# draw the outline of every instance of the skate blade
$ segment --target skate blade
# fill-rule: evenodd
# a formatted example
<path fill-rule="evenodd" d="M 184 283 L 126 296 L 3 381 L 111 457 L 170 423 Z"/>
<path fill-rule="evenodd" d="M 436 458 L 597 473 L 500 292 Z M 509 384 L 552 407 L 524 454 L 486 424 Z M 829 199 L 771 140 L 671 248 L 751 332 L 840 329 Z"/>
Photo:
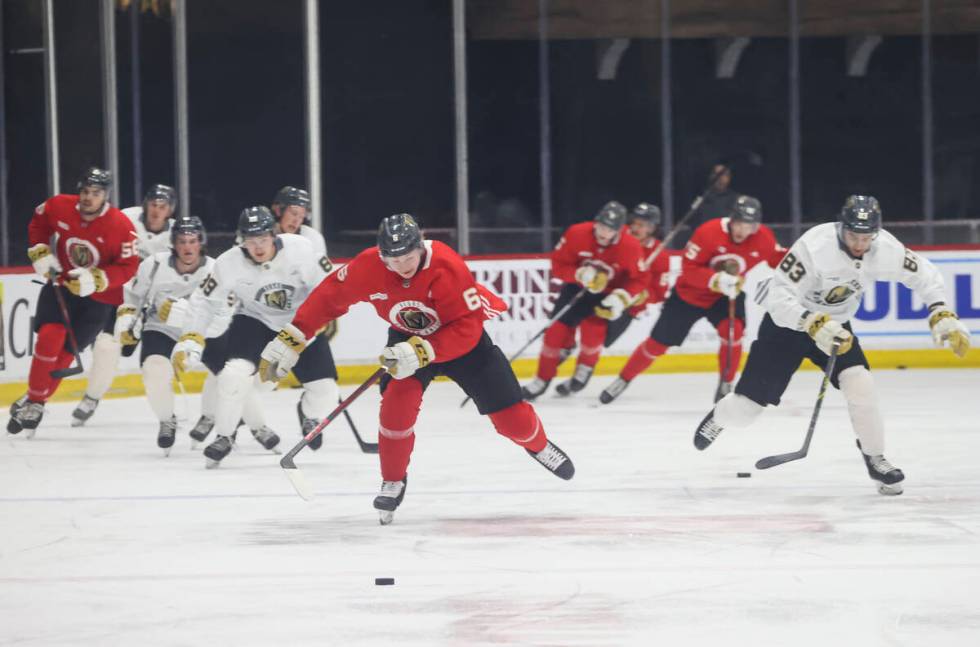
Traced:
<path fill-rule="evenodd" d="M 172 447 L 168 447 L 164 448 L 160 448 L 162 452 L 164 457 L 169 457 Z"/>
<path fill-rule="evenodd" d="M 76 418 L 72 418 L 70 425 L 72 428 L 76 428 L 84 426 L 86 422 L 86 420 L 84 420 Z"/>
<path fill-rule="evenodd" d="M 878 483 L 878 492 L 883 495 L 888 496 L 897 496 L 903 494 L 903 487 L 901 483 L 891 484 L 892 485 Z"/>
<path fill-rule="evenodd" d="M 198 449 L 200 445 L 200 441 L 197 441 L 192 439 L 190 445 L 190 450 L 194 450 Z"/>
<path fill-rule="evenodd" d="M 381 526 L 389 525 L 393 522 L 394 516 L 394 511 L 379 510 L 379 522 Z"/>
<path fill-rule="evenodd" d="M 25 438 L 30 440 L 34 438 L 36 432 L 36 428 L 24 428 L 25 436 Z"/>
<path fill-rule="evenodd" d="M 220 461 L 215 460 L 210 458 L 206 458 L 206 466 L 205 464 L 206 469 L 217 469 L 220 465 Z"/>

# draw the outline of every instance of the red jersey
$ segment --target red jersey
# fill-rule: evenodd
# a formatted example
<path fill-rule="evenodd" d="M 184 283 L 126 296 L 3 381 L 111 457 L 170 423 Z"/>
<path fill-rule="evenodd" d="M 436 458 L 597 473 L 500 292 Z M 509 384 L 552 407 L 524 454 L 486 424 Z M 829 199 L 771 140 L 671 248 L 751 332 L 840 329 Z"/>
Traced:
<path fill-rule="evenodd" d="M 43 243 L 51 246 L 63 270 L 60 279 L 65 280 L 70 269 L 97 267 L 105 272 L 108 283 L 107 290 L 89 295 L 93 300 L 112 305 L 120 305 L 123 301 L 122 286 L 132 278 L 138 269 L 140 259 L 136 250 L 137 235 L 131 220 L 118 209 L 106 202 L 101 214 L 90 222 L 83 221 L 78 209 L 79 195 L 60 194 L 50 198 L 36 208 L 28 228 L 29 246 Z M 52 243 L 52 236 L 57 240 Z"/>
<path fill-rule="evenodd" d="M 719 218 L 708 221 L 697 228 L 685 248 L 681 274 L 675 286 L 678 296 L 688 303 L 701 308 L 710 308 L 722 295 L 710 289 L 709 284 L 719 262 L 733 260 L 738 263 L 739 273 L 744 276 L 750 269 L 761 262 L 765 262 L 774 267 L 780 263 L 785 251 L 777 242 L 771 229 L 760 223 L 758 231 L 736 245 L 729 233 L 729 218 Z"/>
<path fill-rule="evenodd" d="M 436 363 L 446 362 L 461 356 L 473 349 L 483 334 L 483 322 L 507 310 L 507 304 L 485 287 L 477 283 L 461 257 L 446 244 L 436 241 L 424 241 L 426 253 L 416 274 L 409 279 L 404 279 L 385 265 L 376 246 L 364 250 L 349 263 L 327 277 L 314 289 L 298 309 L 292 323 L 309 338 L 324 324 L 341 316 L 355 303 L 368 302 L 373 305 L 378 315 L 399 331 L 427 339 L 433 347 Z"/>
<path fill-rule="evenodd" d="M 635 317 L 644 310 L 648 304 L 655 304 L 664 301 L 669 285 L 669 258 L 677 253 L 665 248 L 658 253 L 648 267 L 645 261 L 662 247 L 661 241 L 652 237 L 642 243 L 643 257 L 641 264 L 643 270 L 641 276 L 644 283 L 643 289 L 646 293 L 646 299 L 631 307 L 628 311 L 629 315 Z"/>
<path fill-rule="evenodd" d="M 606 272 L 609 276 L 609 281 L 604 294 L 618 288 L 623 288 L 632 296 L 638 295 L 644 287 L 640 263 L 643 257 L 643 251 L 639 242 L 630 234 L 624 225 L 615 242 L 605 247 L 599 246 L 593 233 L 594 221 L 588 221 L 575 224 L 568 228 L 552 253 L 552 275 L 565 283 L 576 283 L 575 273 L 578 268 L 585 265 L 591 265 Z"/>

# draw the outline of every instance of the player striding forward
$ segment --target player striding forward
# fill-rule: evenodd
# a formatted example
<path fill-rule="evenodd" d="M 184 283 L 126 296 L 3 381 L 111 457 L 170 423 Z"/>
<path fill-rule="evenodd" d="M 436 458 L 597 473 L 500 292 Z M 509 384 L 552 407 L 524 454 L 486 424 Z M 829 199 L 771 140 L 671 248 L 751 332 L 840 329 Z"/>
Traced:
<path fill-rule="evenodd" d="M 191 314 L 171 355 L 174 368 L 179 372 L 200 359 L 205 348 L 205 334 L 214 316 L 221 312 L 232 293 L 238 300 L 238 310 L 225 334 L 228 341 L 218 362 L 222 367 L 217 377 L 218 393 L 214 427 L 217 437 L 204 451 L 209 467 L 216 467 L 232 449 L 235 431 L 245 406 L 245 401 L 256 382 L 254 378 L 262 350 L 279 329 L 291 320 L 298 306 L 326 274 L 316 260 L 311 243 L 293 234 L 275 234 L 275 219 L 265 206 L 246 208 L 240 215 L 238 227 L 239 245 L 218 256 L 211 274 L 191 295 Z M 295 374 L 304 387 L 303 402 L 308 405 L 311 417 L 321 420 L 338 400 L 337 374 L 328 344 L 313 344 L 312 349 L 295 368 Z M 258 439 L 267 449 L 279 442 L 276 438 Z"/>
<path fill-rule="evenodd" d="M 41 288 L 33 325 L 37 336 L 29 376 L 29 391 L 11 406 L 8 432 L 15 433 L 27 428 L 32 435 L 43 417 L 45 403 L 61 382 L 50 373 L 69 366 L 74 358 L 69 345 L 70 334 L 61 315 L 55 290 L 62 290 L 73 332 L 79 351 L 92 344 L 122 300 L 122 287 L 137 271 L 139 260 L 136 249 L 136 234 L 129 219 L 109 203 L 107 194 L 113 180 L 110 172 L 92 166 L 78 181 L 79 195 L 62 194 L 50 198 L 36 209 L 28 229 L 30 247 L 28 255 L 36 271 L 50 281 Z"/>
<path fill-rule="evenodd" d="M 784 252 L 769 228 L 761 224 L 762 210 L 759 201 L 749 196 L 740 196 L 728 217 L 711 220 L 698 227 L 685 248 L 681 275 L 650 333 L 650 337 L 635 349 L 617 379 L 606 388 L 600 398 L 603 403 L 610 403 L 623 392 L 631 381 L 671 347 L 681 345 L 695 322 L 704 317 L 714 324 L 721 340 L 719 352 L 719 384 L 715 394 L 716 401 L 731 389 L 741 355 L 741 339 L 745 324 L 744 296 L 742 289 L 745 273 L 762 261 L 775 267 Z M 733 310 L 735 316 L 732 322 L 729 315 Z M 729 349 L 730 331 L 733 343 Z"/>
<path fill-rule="evenodd" d="M 144 259 L 156 253 L 167 251 L 170 245 L 171 219 L 174 215 L 177 201 L 175 189 L 166 185 L 158 184 L 148 189 L 141 206 L 128 207 L 121 210 L 132 221 L 138 237 L 137 248 L 140 259 Z M 93 346 L 92 364 L 88 372 L 85 394 L 72 413 L 71 426 L 83 426 L 94 413 L 105 393 L 110 387 L 117 368 L 122 349 L 115 334 L 115 316 L 110 316 L 103 331 L 97 336 Z"/>
<path fill-rule="evenodd" d="M 474 400 L 480 413 L 489 416 L 497 432 L 524 448 L 536 460 L 560 478 L 571 479 L 575 470 L 569 458 L 546 437 L 544 428 L 533 407 L 522 399 L 520 387 L 507 359 L 485 332 L 482 324 L 506 308 L 502 300 L 477 282 L 458 254 L 443 243 L 424 240 L 416 221 L 406 213 L 387 217 L 379 227 L 378 246 L 368 248 L 318 286 L 298 310 L 295 317 L 263 351 L 261 375 L 266 380 L 276 379 L 307 358 L 306 342 L 323 324 L 344 314 L 352 304 L 368 301 L 391 326 L 381 360 L 390 367 L 381 382 L 382 398 L 380 410 L 379 451 L 383 483 L 373 506 L 379 510 L 382 524 L 390 523 L 405 494 L 408 466 L 415 441 L 414 429 L 425 389 L 438 374 L 451 378 Z"/>
<path fill-rule="evenodd" d="M 945 304 L 944 280 L 932 263 L 909 250 L 881 226 L 882 213 L 875 197 L 850 196 L 845 203 L 837 223 L 825 223 L 811 228 L 792 246 L 769 283 L 768 292 L 759 293 L 767 310 L 742 375 L 733 393 L 720 400 L 700 424 L 693 439 L 696 447 L 703 450 L 711 444 L 726 427 L 746 427 L 769 405 L 778 405 L 784 390 L 805 357 L 824 369 L 835 342 L 840 344 L 830 382 L 843 393 L 866 468 L 882 494 L 902 494 L 904 474 L 884 458 L 884 428 L 867 360 L 848 322 L 858 309 L 864 291 L 877 280 L 900 281 L 916 293 L 930 308 L 929 324 L 937 346 L 947 342 L 958 356 L 965 356 L 971 342 L 968 329 Z"/>

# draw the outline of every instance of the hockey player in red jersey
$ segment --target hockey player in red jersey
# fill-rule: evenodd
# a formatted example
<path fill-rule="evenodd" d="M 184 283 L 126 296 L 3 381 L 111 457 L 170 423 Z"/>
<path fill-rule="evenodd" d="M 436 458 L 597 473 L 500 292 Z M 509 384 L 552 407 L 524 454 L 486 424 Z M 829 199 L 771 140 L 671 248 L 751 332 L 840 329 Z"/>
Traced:
<path fill-rule="evenodd" d="M 382 396 L 379 431 L 379 449 L 383 484 L 373 506 L 380 511 L 382 525 L 390 522 L 405 493 L 408 465 L 415 441 L 414 428 L 426 387 L 438 374 L 451 378 L 474 400 L 480 413 L 489 417 L 499 433 L 519 445 L 544 466 L 562 479 L 571 479 L 575 470 L 568 456 L 547 439 L 544 428 L 533 407 L 522 399 L 519 385 L 507 359 L 484 331 L 483 322 L 500 314 L 507 306 L 500 298 L 476 282 L 462 259 L 447 244 L 425 240 L 415 220 L 407 213 L 387 217 L 379 227 L 378 246 L 362 251 L 348 264 L 324 279 L 302 304 L 293 319 L 263 351 L 259 371 L 261 379 L 268 381 L 288 373 L 307 343 L 324 324 L 343 315 L 353 303 L 368 302 L 391 327 L 381 358 L 389 373 L 381 379 Z"/>
<path fill-rule="evenodd" d="M 43 416 L 45 403 L 61 382 L 50 373 L 69 367 L 74 357 L 67 340 L 68 331 L 60 311 L 55 290 L 62 291 L 79 351 L 91 344 L 122 300 L 122 287 L 135 273 L 139 264 L 134 227 L 129 218 L 107 201 L 112 179 L 111 172 L 92 167 L 78 180 L 79 195 L 60 194 L 52 197 L 37 207 L 28 227 L 29 245 L 28 255 L 36 272 L 49 280 L 41 290 L 33 323 L 36 336 L 27 393 L 12 405 L 7 429 L 11 434 L 26 429 L 32 436 Z"/>
<path fill-rule="evenodd" d="M 636 348 L 616 380 L 605 389 L 599 401 L 610 403 L 622 393 L 631 381 L 671 347 L 683 342 L 694 323 L 705 316 L 715 327 L 721 339 L 719 354 L 719 384 L 715 396 L 716 401 L 731 391 L 741 354 L 741 339 L 745 324 L 745 300 L 742 288 L 745 274 L 758 263 L 765 262 L 774 267 L 779 263 L 785 250 L 779 246 L 772 231 L 761 223 L 762 213 L 761 205 L 757 199 L 743 195 L 737 199 L 728 217 L 711 220 L 698 227 L 685 248 L 681 274 L 647 340 Z M 733 310 L 735 315 L 731 329 L 729 315 Z M 732 345 L 729 349 L 730 329 Z"/>
<path fill-rule="evenodd" d="M 573 346 L 576 330 L 580 333 L 580 349 L 574 377 L 555 388 L 560 395 L 566 396 L 581 390 L 586 386 L 599 359 L 606 338 L 608 322 L 618 320 L 643 292 L 644 279 L 641 275 L 642 248 L 637 240 L 626 232 L 626 208 L 614 201 L 603 206 L 593 220 L 575 224 L 568 228 L 552 253 L 552 276 L 564 282 L 554 307 L 556 313 L 575 299 L 573 305 L 547 329 L 544 335 L 536 377 L 523 388 L 524 398 L 533 400 L 543 394 L 556 374 L 563 349 Z"/>

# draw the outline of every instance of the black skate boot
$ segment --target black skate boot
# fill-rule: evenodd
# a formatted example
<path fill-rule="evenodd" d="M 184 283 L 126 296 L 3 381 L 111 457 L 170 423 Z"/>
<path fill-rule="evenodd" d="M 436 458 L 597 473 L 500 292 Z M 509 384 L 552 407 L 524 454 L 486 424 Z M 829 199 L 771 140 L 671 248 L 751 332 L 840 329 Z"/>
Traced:
<path fill-rule="evenodd" d="M 407 476 L 400 481 L 383 481 L 379 495 L 374 500 L 373 505 L 379 512 L 379 523 L 382 525 L 389 525 L 393 520 L 394 512 L 400 505 L 404 497 L 407 486 Z"/>
<path fill-rule="evenodd" d="M 169 420 L 159 422 L 159 428 L 157 440 L 158 447 L 162 449 L 165 456 L 169 456 L 170 452 L 175 441 L 175 437 L 177 429 L 177 420 L 175 416 L 171 416 Z"/>
<path fill-rule="evenodd" d="M 71 427 L 81 427 L 91 418 L 99 404 L 100 400 L 92 398 L 86 394 L 73 411 L 72 414 Z"/>
<path fill-rule="evenodd" d="M 544 393 L 550 384 L 550 380 L 546 381 L 536 377 L 522 388 L 521 390 L 524 400 L 531 402 Z"/>
<path fill-rule="evenodd" d="M 550 441 L 548 441 L 545 447 L 540 452 L 533 452 L 530 450 L 526 450 L 529 455 L 558 477 L 569 481 L 574 475 L 575 471 L 573 463 L 567 455 L 559 448 Z"/>
<path fill-rule="evenodd" d="M 716 403 L 720 400 L 726 395 L 732 392 L 734 388 L 733 382 L 723 381 L 725 380 L 720 380 L 714 396 L 714 402 Z"/>
<path fill-rule="evenodd" d="M 190 430 L 189 434 L 192 440 L 192 449 L 196 448 L 198 443 L 202 442 L 207 438 L 214 426 L 215 422 L 213 418 L 206 415 L 202 415 L 197 422 L 192 430 Z"/>
<path fill-rule="evenodd" d="M 303 412 L 302 407 L 302 397 L 297 404 L 297 412 L 301 428 L 301 433 L 304 437 L 318 426 L 320 421 L 306 416 Z M 311 440 L 308 446 L 313 450 L 318 450 L 322 445 L 323 437 L 322 433 Z"/>
<path fill-rule="evenodd" d="M 11 404 L 10 411 L 10 419 L 7 425 L 7 431 L 12 434 L 16 434 L 23 430 L 27 430 L 26 437 L 33 438 L 35 432 L 43 417 L 44 411 L 44 403 L 29 401 L 26 394 Z"/>
<path fill-rule="evenodd" d="M 556 392 L 561 396 L 566 397 L 580 391 L 586 387 L 594 371 L 594 367 L 579 364 L 576 368 L 573 376 L 568 380 L 557 385 Z"/>
<path fill-rule="evenodd" d="M 209 470 L 218 467 L 220 463 L 231 451 L 234 445 L 234 438 L 226 436 L 218 435 L 214 441 L 206 447 L 203 453 L 207 459 L 206 466 Z"/>
<path fill-rule="evenodd" d="M 257 430 L 250 430 L 255 440 L 267 450 L 273 450 L 280 443 L 280 437 L 272 429 L 267 426 L 264 426 Z"/>
<path fill-rule="evenodd" d="M 625 391 L 630 382 L 618 376 L 615 380 L 600 393 L 599 399 L 602 404 L 608 404 L 612 402 L 617 398 Z"/>
<path fill-rule="evenodd" d="M 714 419 L 714 408 L 700 423 L 694 435 L 694 445 L 699 450 L 704 450 L 714 442 L 724 429 Z"/>
<path fill-rule="evenodd" d="M 893 465 L 881 455 L 872 456 L 864 453 L 859 440 L 856 444 L 860 450 L 870 477 L 878 483 L 878 490 L 880 494 L 893 496 L 903 494 L 904 473 Z"/>

